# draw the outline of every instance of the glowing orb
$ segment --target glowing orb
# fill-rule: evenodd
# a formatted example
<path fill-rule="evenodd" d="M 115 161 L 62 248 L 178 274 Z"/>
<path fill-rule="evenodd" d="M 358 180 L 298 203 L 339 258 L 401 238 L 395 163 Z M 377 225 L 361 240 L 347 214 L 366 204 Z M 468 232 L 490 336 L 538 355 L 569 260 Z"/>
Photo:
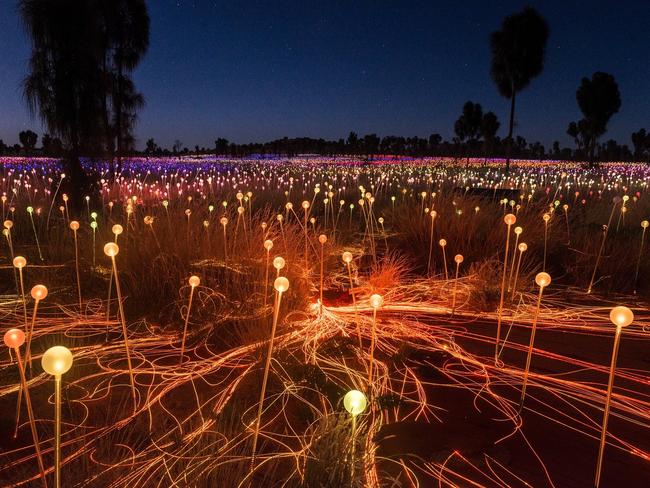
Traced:
<path fill-rule="evenodd" d="M 547 273 L 543 272 L 539 272 L 535 277 L 535 283 L 542 288 L 548 286 L 551 282 L 551 276 Z"/>
<path fill-rule="evenodd" d="M 104 245 L 104 252 L 108 257 L 112 257 L 116 256 L 119 252 L 119 246 L 115 243 L 110 243 L 110 242 Z"/>
<path fill-rule="evenodd" d="M 55 346 L 50 348 L 43 354 L 41 362 L 43 369 L 49 374 L 56 376 L 64 374 L 71 368 L 73 361 L 73 356 L 69 349 L 63 346 Z"/>
<path fill-rule="evenodd" d="M 367 405 L 367 401 L 365 395 L 361 392 L 357 390 L 350 390 L 344 397 L 343 403 L 345 408 L 352 416 L 356 416 L 362 413 L 365 409 Z"/>
<path fill-rule="evenodd" d="M 288 290 L 289 286 L 289 282 L 287 278 L 285 277 L 278 277 L 274 282 L 274 287 L 278 292 L 282 293 Z"/>
<path fill-rule="evenodd" d="M 610 313 L 610 319 L 612 323 L 618 327 L 625 327 L 631 324 L 634 319 L 633 312 L 628 308 L 624 306 L 617 306 L 612 309 Z"/>
<path fill-rule="evenodd" d="M 42 300 L 46 298 L 48 294 L 48 290 L 46 286 L 42 285 L 35 285 L 31 290 L 31 295 L 34 300 Z"/>
<path fill-rule="evenodd" d="M 279 256 L 277 257 L 275 257 L 272 264 L 273 264 L 274 268 L 279 271 L 279 270 L 283 269 L 285 265 L 285 259 Z"/>
<path fill-rule="evenodd" d="M 370 304 L 374 309 L 378 309 L 379 308 L 383 305 L 384 301 L 383 297 L 378 294 L 374 294 L 370 296 L 369 300 Z"/>
<path fill-rule="evenodd" d="M 7 347 L 12 348 L 17 348 L 23 345 L 25 341 L 25 336 L 24 332 L 19 329 L 9 329 L 4 335 L 4 342 Z"/>

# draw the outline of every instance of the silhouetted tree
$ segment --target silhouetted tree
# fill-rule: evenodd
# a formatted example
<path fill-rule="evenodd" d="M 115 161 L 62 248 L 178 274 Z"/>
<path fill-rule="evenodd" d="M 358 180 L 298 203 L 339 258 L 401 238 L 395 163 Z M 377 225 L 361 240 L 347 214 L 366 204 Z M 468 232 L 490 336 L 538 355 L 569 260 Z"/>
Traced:
<path fill-rule="evenodd" d="M 612 75 L 601 72 L 596 72 L 589 78 L 583 78 L 576 92 L 576 99 L 584 118 L 576 123 L 570 123 L 567 133 L 575 138 L 584 148 L 588 157 L 590 165 L 593 165 L 597 139 L 606 132 L 609 119 L 620 109 L 621 101 L 618 85 Z"/>
<path fill-rule="evenodd" d="M 461 116 L 457 120 L 454 125 L 454 131 L 459 142 L 463 144 L 466 140 L 467 148 L 471 151 L 480 137 L 481 133 L 481 126 L 483 118 L 483 112 L 480 104 L 467 101 L 463 107 Z"/>
<path fill-rule="evenodd" d="M 634 148 L 634 157 L 635 161 L 650 161 L 650 133 L 647 133 L 646 128 L 642 128 L 635 132 L 631 133 L 631 138 Z"/>
<path fill-rule="evenodd" d="M 347 140 L 347 144 L 349 152 L 353 154 L 356 153 L 357 148 L 358 144 L 358 136 L 355 131 L 351 131 L 348 136 Z"/>
<path fill-rule="evenodd" d="M 380 139 L 377 135 L 373 133 L 374 134 L 369 134 L 364 136 L 363 141 L 363 150 L 366 155 L 371 156 L 378 153 L 379 149 Z"/>
<path fill-rule="evenodd" d="M 480 133 L 484 141 L 484 154 L 486 157 L 491 154 L 494 148 L 496 135 L 497 132 L 500 127 L 500 123 L 497 117 L 493 112 L 489 111 L 483 115 L 480 126 Z"/>
<path fill-rule="evenodd" d="M 73 203 L 78 209 L 81 205 L 83 193 L 88 190 L 88 184 L 79 161 L 80 154 L 110 151 L 114 136 L 117 141 L 118 155 L 123 148 L 133 144 L 132 128 L 135 121 L 135 112 L 144 102 L 128 76 L 146 49 L 148 42 L 148 19 L 144 0 L 61 0 L 54 2 L 50 0 L 20 0 L 19 5 L 22 18 L 32 43 L 32 54 L 30 60 L 30 71 L 24 82 L 24 91 L 30 110 L 40 115 L 51 134 L 60 137 L 68 150 L 67 171 Z"/>
<path fill-rule="evenodd" d="M 53 138 L 47 133 L 42 136 L 42 148 L 44 155 L 49 156 L 60 157 L 63 153 L 63 146 L 62 141 L 58 138 Z"/>
<path fill-rule="evenodd" d="M 31 113 L 39 113 L 50 132 L 59 136 L 64 140 L 69 150 L 66 172 L 69 176 L 70 192 L 73 196 L 73 205 L 81 207 L 83 191 L 87 189 L 87 182 L 78 158 L 83 144 L 94 144 L 102 140 L 105 127 L 102 112 L 102 94 L 104 90 L 101 68 L 102 59 L 97 52 L 101 42 L 101 26 L 93 4 L 71 0 L 55 2 L 44 0 L 22 0 L 19 4 L 22 17 L 32 43 L 32 53 L 29 64 L 30 70 L 24 82 L 24 91 Z"/>
<path fill-rule="evenodd" d="M 215 149 L 216 155 L 223 155 L 227 154 L 229 141 L 227 139 L 223 138 L 218 138 L 215 142 Z"/>
<path fill-rule="evenodd" d="M 19 132 L 19 140 L 23 147 L 26 155 L 29 155 L 34 149 L 37 143 L 38 139 L 38 135 L 34 132 L 29 130 Z"/>
<path fill-rule="evenodd" d="M 154 138 L 149 138 L 146 142 L 145 153 L 149 155 L 156 154 L 159 150 L 159 148 L 155 142 Z"/>
<path fill-rule="evenodd" d="M 437 133 L 434 133 L 429 136 L 428 141 L 428 149 L 430 154 L 435 155 L 437 154 L 440 149 L 439 147 L 442 143 L 443 139 L 441 135 Z"/>
<path fill-rule="evenodd" d="M 506 171 L 509 167 L 514 120 L 516 94 L 528 86 L 531 80 L 542 72 L 544 63 L 545 49 L 549 33 L 549 29 L 546 21 L 536 10 L 530 7 L 526 7 L 521 12 L 508 16 L 504 19 L 500 30 L 493 32 L 490 39 L 492 52 L 491 75 L 501 95 L 511 100 L 509 127 L 506 151 Z"/>
<path fill-rule="evenodd" d="M 100 0 L 104 16 L 105 40 L 107 52 L 104 67 L 108 66 L 107 76 L 110 83 L 110 99 L 112 103 L 112 132 L 115 138 L 116 155 L 119 167 L 123 151 L 132 149 L 134 144 L 133 130 L 137 117 L 137 112 L 144 104 L 144 98 L 136 89 L 130 75 L 137 66 L 148 49 L 150 24 L 145 0 Z"/>

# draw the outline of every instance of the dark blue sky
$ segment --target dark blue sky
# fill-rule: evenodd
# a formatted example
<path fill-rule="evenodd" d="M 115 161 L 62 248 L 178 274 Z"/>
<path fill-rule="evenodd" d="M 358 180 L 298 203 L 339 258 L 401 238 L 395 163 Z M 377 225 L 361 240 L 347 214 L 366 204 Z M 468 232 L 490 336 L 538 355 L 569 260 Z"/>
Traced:
<path fill-rule="evenodd" d="M 366 0 L 332 1 L 193 1 L 150 0 L 151 34 L 150 50 L 135 74 L 135 82 L 146 98 L 147 107 L 142 111 L 136 133 L 141 147 L 148 136 L 168 148 L 177 137 L 187 146 L 211 146 L 217 136 L 239 142 L 264 141 L 284 136 L 345 137 L 348 132 L 425 136 L 436 131 L 448 139 L 465 100 L 472 100 L 497 113 L 502 124 L 500 135 L 506 133 L 508 102 L 499 97 L 489 75 L 489 34 L 499 27 L 502 17 L 521 8 L 527 2 Z M 581 78 L 598 70 L 612 73 L 617 78 L 622 98 L 621 111 L 612 118 L 607 136 L 628 144 L 631 131 L 650 124 L 650 1 L 552 1 L 530 2 L 548 19 L 550 31 L 545 70 L 518 98 L 516 133 L 548 145 L 555 139 L 572 144 L 565 131 L 569 122 L 580 118 L 574 94 Z M 0 0 L 0 138 L 9 143 L 17 142 L 17 131 L 30 128 L 42 133 L 40 123 L 28 116 L 19 85 L 26 72 L 29 47 L 13 0 Z"/>

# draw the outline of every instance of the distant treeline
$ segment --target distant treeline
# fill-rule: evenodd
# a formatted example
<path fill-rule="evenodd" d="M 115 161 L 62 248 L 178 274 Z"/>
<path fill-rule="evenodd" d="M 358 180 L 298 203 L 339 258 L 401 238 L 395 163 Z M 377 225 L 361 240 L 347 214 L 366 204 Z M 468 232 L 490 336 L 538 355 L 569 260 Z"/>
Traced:
<path fill-rule="evenodd" d="M 190 149 L 177 140 L 171 148 L 163 148 L 152 139 L 147 139 L 144 151 L 130 150 L 129 155 L 169 156 L 183 154 L 213 154 L 221 156 L 241 157 L 253 154 L 273 154 L 291 157 L 301 154 L 338 155 L 353 155 L 371 157 L 375 155 L 432 156 L 463 158 L 469 157 L 488 158 L 503 157 L 506 151 L 506 141 L 498 137 L 485 137 L 479 132 L 469 140 L 461 141 L 458 136 L 451 141 L 444 140 L 440 134 L 433 133 L 428 137 L 379 136 L 375 134 L 360 136 L 351 131 L 346 139 L 331 140 L 310 138 L 285 138 L 263 143 L 237 144 L 219 137 L 212 148 L 195 146 Z M 642 129 L 632 134 L 632 147 L 611 139 L 597 145 L 595 151 L 595 161 L 627 161 L 650 162 L 650 133 Z M 549 148 L 538 142 L 530 142 L 520 136 L 516 136 L 512 143 L 511 156 L 518 159 L 534 159 L 587 160 L 588 150 L 580 146 L 576 148 L 562 147 L 557 140 Z M 46 156 L 59 157 L 65 155 L 65 148 L 61 141 L 46 134 L 41 138 L 41 147 L 37 147 L 38 135 L 31 131 L 22 131 L 19 136 L 20 144 L 8 146 L 0 139 L 0 155 L 25 156 Z"/>

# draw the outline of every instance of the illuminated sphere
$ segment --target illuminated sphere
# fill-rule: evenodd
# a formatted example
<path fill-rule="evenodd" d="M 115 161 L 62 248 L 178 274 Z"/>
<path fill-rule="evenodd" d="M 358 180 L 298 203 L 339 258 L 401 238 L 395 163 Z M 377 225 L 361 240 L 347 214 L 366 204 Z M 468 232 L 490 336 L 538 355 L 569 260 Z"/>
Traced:
<path fill-rule="evenodd" d="M 245 210 L 243 206 L 239 206 L 237 210 L 240 215 L 244 213 Z"/>
<path fill-rule="evenodd" d="M 539 272 L 535 277 L 535 283 L 542 288 L 548 286 L 551 282 L 551 276 L 547 273 L 543 272 Z"/>
<path fill-rule="evenodd" d="M 96 221 L 92 221 L 90 224 L 90 226 L 93 230 L 97 229 L 98 225 Z"/>
<path fill-rule="evenodd" d="M 273 241 L 271 240 L 265 240 L 263 244 L 264 248 L 268 251 L 270 251 L 273 247 Z"/>
<path fill-rule="evenodd" d="M 112 243 L 110 242 L 104 245 L 104 252 L 106 256 L 111 257 L 115 257 L 119 252 L 119 247 L 116 243 Z"/>
<path fill-rule="evenodd" d="M 301 205 L 304 210 L 305 208 L 305 210 L 309 208 L 310 204 L 307 200 L 303 201 Z"/>
<path fill-rule="evenodd" d="M 43 369 L 49 374 L 56 376 L 64 374 L 71 368 L 73 361 L 72 353 L 65 346 L 55 346 L 50 348 L 43 354 L 41 362 Z"/>
<path fill-rule="evenodd" d="M 447 245 L 447 241 L 445 239 L 441 239 L 439 240 L 439 244 L 441 247 L 445 247 Z"/>
<path fill-rule="evenodd" d="M 289 286 L 289 282 L 287 278 L 282 276 L 277 278 L 276 278 L 274 282 L 274 288 L 280 293 L 282 293 L 288 290 Z"/>
<path fill-rule="evenodd" d="M 543 216 L 543 218 L 544 222 L 548 222 L 550 219 L 551 218 L 549 214 L 547 213 L 546 212 Z"/>
<path fill-rule="evenodd" d="M 378 309 L 382 306 L 384 301 L 382 296 L 378 294 L 374 294 L 370 296 L 369 300 L 370 304 L 374 309 Z"/>
<path fill-rule="evenodd" d="M 25 335 L 23 331 L 19 329 L 8 329 L 4 335 L 4 342 L 7 347 L 12 348 L 18 348 L 24 344 L 25 340 Z"/>
<path fill-rule="evenodd" d="M 316 220 L 314 217 L 311 217 L 309 220 L 311 224 L 315 224 Z"/>
<path fill-rule="evenodd" d="M 190 277 L 188 281 L 190 286 L 193 287 L 199 286 L 200 282 L 200 278 L 198 276 L 194 275 Z"/>
<path fill-rule="evenodd" d="M 278 214 L 276 218 L 279 222 L 282 222 L 283 218 L 283 215 L 282 214 Z"/>
<path fill-rule="evenodd" d="M 10 220 L 5 220 L 3 226 L 7 229 L 11 229 L 13 226 L 13 222 Z"/>
<path fill-rule="evenodd" d="M 649 220 L 645 220 L 641 222 L 641 227 L 645 229 L 648 228 L 648 227 L 650 224 L 648 221 Z"/>
<path fill-rule="evenodd" d="M 267 228 L 267 224 L 266 222 L 262 222 L 261 225 L 262 230 L 265 230 Z"/>
<path fill-rule="evenodd" d="M 48 290 L 46 286 L 42 285 L 35 285 L 31 290 L 31 295 L 34 300 L 42 300 L 46 298 L 48 294 Z"/>
<path fill-rule="evenodd" d="M 154 220 L 152 216 L 146 216 L 145 215 L 144 220 L 145 225 L 152 225 Z"/>
<path fill-rule="evenodd" d="M 26 259 L 22 256 L 16 256 L 13 260 L 13 266 L 19 269 L 21 269 L 25 267 L 27 263 Z"/>
<path fill-rule="evenodd" d="M 504 221 L 508 226 L 513 225 L 516 221 L 516 216 L 513 214 L 508 214 L 504 216 Z"/>
<path fill-rule="evenodd" d="M 285 206 L 285 207 L 287 210 L 291 210 L 293 208 L 293 204 L 290 202 L 288 202 Z"/>
<path fill-rule="evenodd" d="M 610 313 L 610 319 L 612 323 L 618 327 L 625 327 L 631 324 L 634 319 L 633 312 L 629 308 L 622 306 L 617 306 L 612 309 Z"/>
<path fill-rule="evenodd" d="M 226 226 L 228 222 L 228 219 L 226 217 L 222 217 L 220 220 L 221 225 Z"/>
<path fill-rule="evenodd" d="M 352 261 L 353 257 L 352 253 L 347 251 L 342 254 L 342 261 L 348 264 Z"/>
<path fill-rule="evenodd" d="M 459 254 L 458 254 L 454 256 L 454 261 L 458 264 L 462 263 L 464 260 L 464 259 L 463 255 Z"/>
<path fill-rule="evenodd" d="M 285 259 L 280 256 L 278 256 L 274 258 L 273 263 L 272 263 L 275 269 L 279 271 L 280 270 L 284 268 L 285 264 Z"/>
<path fill-rule="evenodd" d="M 523 253 L 524 252 L 527 250 L 527 244 L 523 242 L 518 245 L 518 247 L 519 251 Z"/>
<path fill-rule="evenodd" d="M 384 221 L 384 218 L 383 217 L 379 217 L 378 220 L 379 224 L 382 225 L 383 225 Z"/>
<path fill-rule="evenodd" d="M 343 401 L 345 409 L 353 416 L 356 416 L 362 413 L 365 409 L 367 405 L 367 401 L 365 395 L 361 391 L 355 390 L 350 390 L 344 397 Z"/>
<path fill-rule="evenodd" d="M 435 219 L 437 215 L 437 212 L 434 210 L 433 210 L 430 212 L 430 216 L 433 218 L 431 219 Z"/>
<path fill-rule="evenodd" d="M 514 233 L 518 235 L 519 235 L 523 232 L 523 228 L 519 226 L 517 226 L 516 228 L 515 226 Z"/>
<path fill-rule="evenodd" d="M 79 229 L 80 225 L 78 221 L 71 221 L 69 225 L 71 230 L 75 231 Z"/>
<path fill-rule="evenodd" d="M 568 211 L 569 207 L 569 205 L 568 204 L 565 204 L 561 207 L 566 211 Z"/>
<path fill-rule="evenodd" d="M 119 224 L 116 224 L 112 226 L 112 233 L 116 235 L 120 235 L 123 231 L 123 227 Z"/>
<path fill-rule="evenodd" d="M 325 234 L 321 234 L 318 239 L 321 244 L 325 244 L 327 241 L 327 236 Z"/>

